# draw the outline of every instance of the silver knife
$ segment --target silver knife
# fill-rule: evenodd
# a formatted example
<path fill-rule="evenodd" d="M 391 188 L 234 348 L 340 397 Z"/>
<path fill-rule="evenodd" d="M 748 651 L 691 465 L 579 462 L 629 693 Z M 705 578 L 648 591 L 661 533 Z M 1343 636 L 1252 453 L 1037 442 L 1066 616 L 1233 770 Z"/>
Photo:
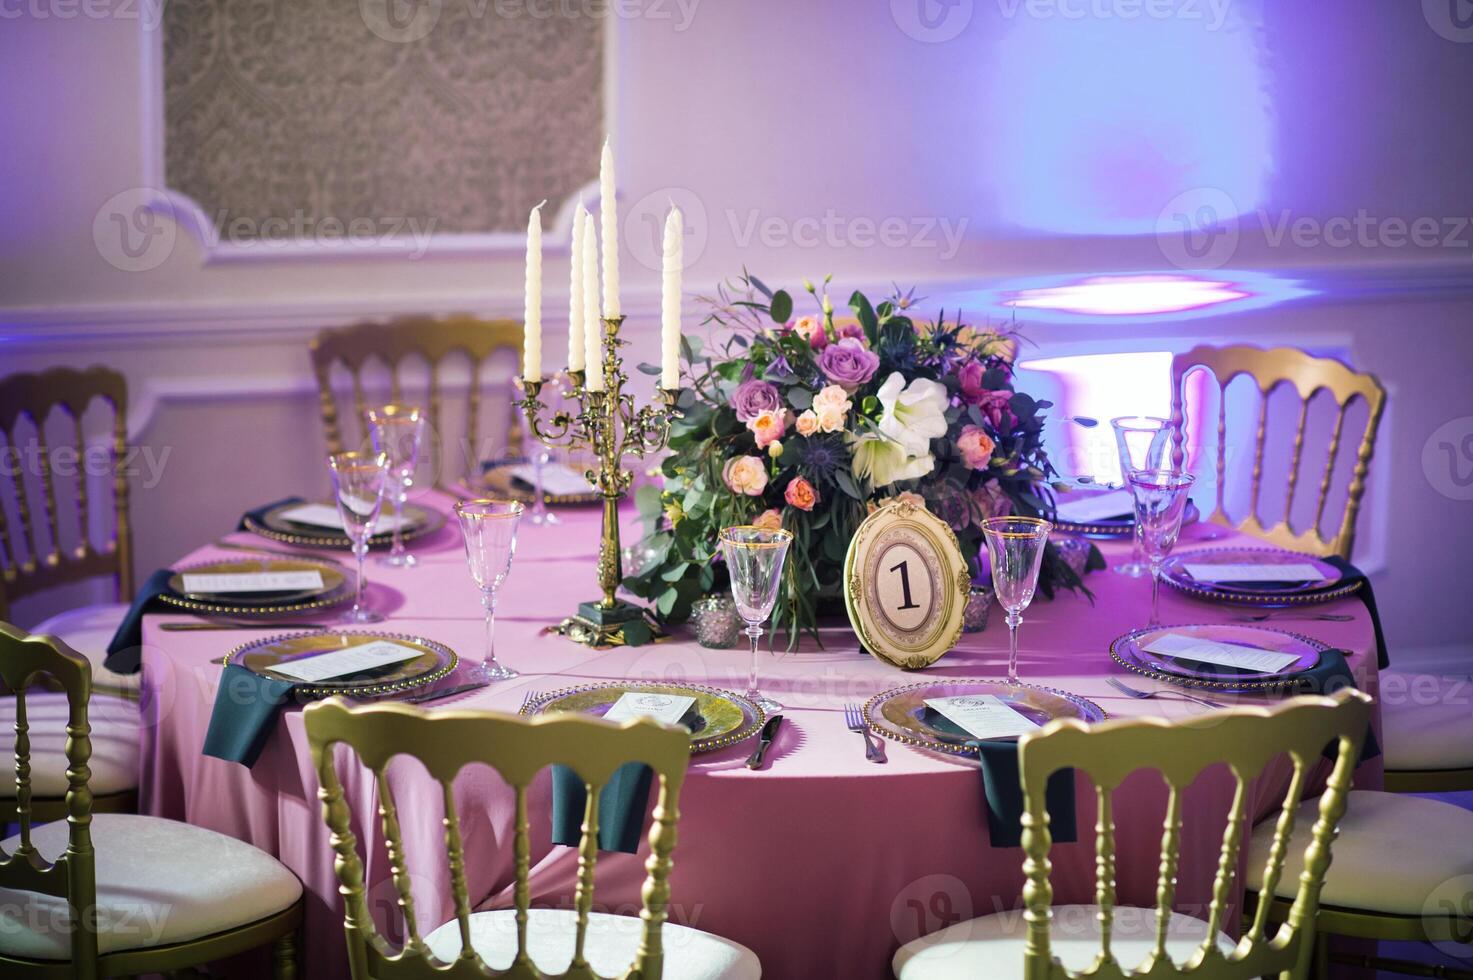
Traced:
<path fill-rule="evenodd" d="M 400 700 L 409 703 L 424 703 L 490 686 L 488 682 L 481 681 L 462 684 L 438 690 L 423 693 L 406 697 Z"/>
<path fill-rule="evenodd" d="M 783 715 L 774 715 L 767 720 L 760 733 L 758 746 L 746 762 L 747 767 L 754 770 L 759 769 L 762 765 L 766 750 L 772 743 L 783 721 Z"/>

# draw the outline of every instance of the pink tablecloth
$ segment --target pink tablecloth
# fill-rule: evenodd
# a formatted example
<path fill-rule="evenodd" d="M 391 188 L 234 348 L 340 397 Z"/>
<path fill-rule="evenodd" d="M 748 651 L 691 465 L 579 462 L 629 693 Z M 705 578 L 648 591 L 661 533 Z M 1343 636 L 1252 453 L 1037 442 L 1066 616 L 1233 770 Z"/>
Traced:
<path fill-rule="evenodd" d="M 924 675 L 906 674 L 863 655 L 847 628 L 826 630 L 824 650 L 807 643 L 796 654 L 762 661 L 762 689 L 784 703 L 787 721 L 762 772 L 743 767 L 750 744 L 694 758 L 684 792 L 670 919 L 737 940 L 758 952 L 766 977 L 886 977 L 897 945 L 960 918 L 1020 907 L 1021 850 L 989 846 L 976 763 L 892 745 L 884 767 L 865 762 L 859 737 L 843 728 L 841 706 L 925 676 L 998 677 L 1005 667 L 1006 631 L 996 615 L 985 633 L 971 635 Z M 149 616 L 145 626 L 145 681 L 156 695 L 143 749 L 144 812 L 188 821 L 244 839 L 276 855 L 301 877 L 307 888 L 307 977 L 346 976 L 337 886 L 300 712 L 288 711 L 253 769 L 200 755 L 220 670 L 213 661 L 261 631 L 185 633 L 158 630 L 171 616 Z M 685 635 L 656 646 L 599 652 L 537 632 L 593 596 L 598 514 L 566 511 L 560 527 L 523 527 L 518 553 L 501 602 L 498 655 L 523 676 L 442 705 L 515 711 L 527 692 L 616 677 L 701 682 L 739 690 L 745 686 L 746 652 L 707 650 Z M 1147 619 L 1149 583 L 1102 571 L 1087 577 L 1096 601 L 1070 594 L 1037 603 L 1025 614 L 1020 671 L 1024 679 L 1088 696 L 1114 715 L 1179 715 L 1203 710 L 1176 699 L 1130 701 L 1107 686 L 1109 641 Z M 453 526 L 418 547 L 423 565 L 411 570 L 370 569 L 371 599 L 390 616 L 384 630 L 427 636 L 474 658 L 483 650 L 479 606 Z M 474 903 L 479 910 L 510 906 L 511 794 L 489 770 L 470 770 L 456 784 Z M 439 923 L 453 915 L 442 847 L 439 796 L 418 765 L 401 759 L 391 769 L 421 923 Z M 1121 903 L 1152 903 L 1164 793 L 1157 777 L 1140 774 L 1116 795 Z M 1227 775 L 1200 778 L 1185 798 L 1178 907 L 1189 912 L 1205 909 L 1231 788 Z M 577 854 L 548 843 L 549 780 L 534 793 L 532 896 L 537 905 L 570 906 Z M 1353 615 L 1352 621 L 1285 623 L 1349 651 L 1358 684 L 1374 694 L 1376 674 L 1371 623 L 1356 599 L 1316 608 Z M 366 847 L 372 903 L 381 917 L 394 907 L 371 779 L 351 766 L 344 781 Z M 1093 870 L 1093 794 L 1081 780 L 1078 796 L 1081 842 L 1054 847 L 1055 900 L 1060 903 L 1090 901 Z M 642 857 L 607 853 L 598 862 L 598 908 L 633 914 L 638 910 Z M 1167 592 L 1162 599 L 1163 622 L 1212 622 L 1234 613 Z M 1281 781 L 1265 777 L 1256 788 L 1255 812 L 1271 812 Z M 1361 766 L 1359 785 L 1379 786 L 1379 761 Z M 190 560 L 232 554 L 204 548 Z M 1199 532 L 1189 529 L 1180 548 L 1191 547 Z"/>

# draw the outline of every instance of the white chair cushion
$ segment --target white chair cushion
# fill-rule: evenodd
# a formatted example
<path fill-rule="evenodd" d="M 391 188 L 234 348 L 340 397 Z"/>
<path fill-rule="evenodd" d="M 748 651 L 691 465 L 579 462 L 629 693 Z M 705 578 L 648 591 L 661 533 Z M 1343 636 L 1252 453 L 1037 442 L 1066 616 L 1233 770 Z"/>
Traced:
<path fill-rule="evenodd" d="M 661 929 L 665 980 L 755 980 L 761 976 L 761 966 L 755 954 L 744 946 L 701 931 L 667 922 Z M 591 912 L 584 953 L 595 972 L 603 976 L 622 976 L 633 963 L 644 924 L 639 918 Z M 528 953 L 542 973 L 561 974 L 570 966 L 576 932 L 576 916 L 574 910 L 529 909 Z M 470 918 L 472 947 L 493 969 L 504 970 L 510 966 L 517 948 L 514 909 L 475 913 Z M 451 919 L 426 937 L 427 946 L 442 960 L 453 961 L 460 955 L 461 943 L 458 921 Z"/>
<path fill-rule="evenodd" d="M 184 942 L 254 922 L 292 906 L 302 894 L 302 885 L 293 873 L 271 856 L 248 844 L 209 830 L 158 817 L 99 813 L 92 818 L 91 835 L 95 851 L 100 953 Z M 70 959 L 66 906 L 62 898 L 0 888 L 0 953 L 21 958 L 60 960 Z M 33 842 L 44 857 L 54 859 L 66 849 L 67 823 L 58 821 L 33 829 Z M 5 851 L 12 853 L 20 841 L 18 835 L 4 842 Z"/>
<path fill-rule="evenodd" d="M 982 976 L 994 980 L 1024 976 L 1024 949 L 1027 927 L 1021 910 L 973 918 L 902 945 L 893 957 L 892 968 L 898 980 L 974 980 Z M 1078 972 L 1088 968 L 1100 951 L 1097 905 L 1071 905 L 1052 908 L 1051 951 L 1069 970 Z M 1111 950 L 1122 965 L 1128 968 L 1142 964 L 1154 946 L 1156 915 L 1155 908 L 1116 907 Z M 1207 936 L 1207 922 L 1175 912 L 1168 925 L 1167 952 L 1176 963 L 1183 963 Z M 1217 945 L 1225 954 L 1235 948 L 1235 942 L 1220 932 Z"/>
<path fill-rule="evenodd" d="M 139 780 L 140 711 L 138 702 L 94 693 L 88 708 L 92 747 L 89 787 L 95 797 L 137 788 Z M 64 692 L 46 691 L 34 686 L 27 690 L 25 700 L 31 750 L 31 784 L 34 797 L 61 797 L 67 792 L 66 727 L 69 716 L 69 705 Z M 15 697 L 7 694 L 0 697 L 0 767 L 13 774 L 14 748 Z M 0 799 L 15 799 L 14 775 L 0 781 Z"/>
<path fill-rule="evenodd" d="M 91 662 L 94 687 L 106 690 L 125 691 L 136 695 L 139 689 L 139 674 L 118 674 L 107 669 L 104 664 L 107 647 L 130 606 L 123 604 L 95 604 L 81 607 L 52 616 L 29 631 L 33 634 L 45 634 L 54 635 Z"/>
<path fill-rule="evenodd" d="M 1438 685 L 1429 690 L 1422 676 L 1402 674 L 1399 682 L 1387 671 L 1381 678 L 1382 691 L 1400 691 L 1399 696 L 1382 696 L 1382 711 L 1384 766 L 1389 771 L 1473 768 L 1473 688 L 1465 680 L 1436 678 Z M 1460 685 L 1460 690 L 1454 691 L 1453 685 Z"/>
<path fill-rule="evenodd" d="M 1430 895 L 1448 880 L 1473 873 L 1473 812 L 1437 800 L 1373 791 L 1351 791 L 1346 812 L 1331 850 L 1332 860 L 1321 895 L 1321 905 L 1391 914 L 1420 916 Z M 1319 800 L 1309 800 L 1300 805 L 1283 872 L 1275 894 L 1291 899 L 1296 892 L 1305 849 L 1318 813 Z M 1277 815 L 1256 826 L 1252 835 L 1246 880 L 1250 889 L 1259 890 Z"/>

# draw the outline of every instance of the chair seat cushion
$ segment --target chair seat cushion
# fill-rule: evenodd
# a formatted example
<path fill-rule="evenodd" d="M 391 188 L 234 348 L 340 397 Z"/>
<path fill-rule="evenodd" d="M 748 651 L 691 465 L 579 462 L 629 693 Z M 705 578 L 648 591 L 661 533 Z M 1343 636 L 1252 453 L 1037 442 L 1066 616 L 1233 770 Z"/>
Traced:
<path fill-rule="evenodd" d="M 1027 926 L 1021 910 L 973 918 L 907 943 L 893 956 L 892 967 L 899 980 L 974 980 L 982 976 L 995 980 L 1024 976 L 1024 949 Z M 1071 905 L 1052 908 L 1051 951 L 1069 970 L 1077 972 L 1088 968 L 1100 951 L 1097 905 Z M 1155 908 L 1116 907 L 1111 948 L 1117 960 L 1127 968 L 1142 964 L 1154 946 L 1156 915 Z M 1207 922 L 1175 912 L 1168 925 L 1167 951 L 1175 963 L 1184 963 L 1207 936 Z M 1218 946 L 1225 954 L 1236 947 L 1227 935 L 1219 933 Z"/>
<path fill-rule="evenodd" d="M 1382 697 L 1384 764 L 1388 771 L 1419 770 L 1443 770 L 1473 768 L 1473 709 L 1468 696 L 1473 690 L 1464 686 L 1464 696 L 1421 696 L 1420 678 L 1402 674 L 1405 694 L 1400 697 Z M 1443 681 L 1440 690 L 1444 695 L 1452 683 L 1467 684 L 1463 681 Z M 1394 683 L 1384 674 L 1381 683 L 1384 691 Z"/>
<path fill-rule="evenodd" d="M 137 788 L 139 779 L 140 712 L 138 702 L 94 693 L 88 711 L 92 746 L 89 787 L 95 797 Z M 43 690 L 33 686 L 26 693 L 25 700 L 31 750 L 31 784 L 33 797 L 61 797 L 67 792 L 66 727 L 69 716 L 69 706 L 65 693 Z M 13 736 L 16 708 L 15 696 L 0 696 L 0 730 L 8 734 L 4 741 L 5 769 L 13 771 Z M 0 781 L 0 799 L 14 800 L 16 795 L 13 776 Z"/>
<path fill-rule="evenodd" d="M 663 977 L 667 980 L 753 980 L 762 976 L 758 957 L 745 946 L 701 931 L 667 922 L 661 932 L 665 957 Z M 643 928 L 640 918 L 591 912 L 584 954 L 595 972 L 602 976 L 622 976 L 633 963 Z M 542 973 L 562 974 L 571 963 L 576 931 L 576 918 L 574 910 L 529 909 L 528 953 Z M 493 969 L 504 970 L 512 963 L 517 947 L 514 909 L 475 913 L 470 918 L 472 947 Z M 458 921 L 451 919 L 426 937 L 427 946 L 442 960 L 453 961 L 461 954 L 461 942 Z"/>
<path fill-rule="evenodd" d="M 95 852 L 100 953 L 179 943 L 245 925 L 289 908 L 300 898 L 303 888 L 294 874 L 270 855 L 246 843 L 200 827 L 154 817 L 118 814 L 97 814 L 92 817 L 91 834 Z M 70 958 L 66 905 L 62 898 L 0 888 L 0 954 L 32 959 L 65 960 Z M 44 858 L 54 859 L 65 850 L 68 829 L 64 820 L 33 828 L 33 841 Z M 19 842 L 18 835 L 4 842 L 5 851 L 13 853 Z"/>
<path fill-rule="evenodd" d="M 1425 903 L 1438 886 L 1457 876 L 1473 874 L 1473 849 L 1465 845 L 1473 839 L 1473 813 L 1451 804 L 1419 797 L 1372 791 L 1352 791 L 1348 796 L 1347 810 L 1331 850 L 1332 860 L 1321 895 L 1321 905 L 1398 915 L 1422 916 Z M 1275 893 L 1282 898 L 1294 897 L 1313 823 L 1318 815 L 1318 800 L 1308 800 L 1299 807 L 1283 873 Z M 1264 865 L 1274 833 L 1275 815 L 1253 830 L 1246 879 L 1249 889 L 1261 889 Z"/>
<path fill-rule="evenodd" d="M 51 617 L 36 626 L 30 633 L 54 635 L 91 662 L 94 690 L 124 692 L 137 696 L 141 674 L 118 674 L 107 669 L 104 663 L 108 646 L 129 608 L 127 604 L 93 604 L 66 611 Z"/>

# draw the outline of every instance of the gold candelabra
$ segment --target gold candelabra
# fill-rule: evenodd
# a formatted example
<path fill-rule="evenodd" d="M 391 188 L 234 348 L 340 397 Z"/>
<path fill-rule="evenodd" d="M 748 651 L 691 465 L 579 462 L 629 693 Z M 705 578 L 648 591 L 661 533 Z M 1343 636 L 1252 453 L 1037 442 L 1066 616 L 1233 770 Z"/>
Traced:
<path fill-rule="evenodd" d="M 678 389 L 659 389 L 660 404 L 636 409 L 633 396 L 623 391 L 627 380 L 618 348 L 629 343 L 618 336 L 625 317 L 604 318 L 603 364 L 588 369 L 602 369 L 604 391 L 589 391 L 585 384 L 586 372 L 568 370 L 569 395 L 581 405 L 576 414 L 560 407 L 544 425 L 540 395 L 544 382 L 520 380 L 524 396 L 519 402 L 532 435 L 549 448 L 590 449 L 597 463 L 584 474 L 603 498 L 603 520 L 597 571 L 602 598 L 579 604 L 577 613 L 552 629 L 590 646 L 638 645 L 664 635 L 647 609 L 616 597 L 623 576 L 617 506 L 631 484 L 632 474 L 620 465 L 625 455 L 641 457 L 660 451 L 667 444 L 671 422 L 680 415 L 676 407 Z"/>

